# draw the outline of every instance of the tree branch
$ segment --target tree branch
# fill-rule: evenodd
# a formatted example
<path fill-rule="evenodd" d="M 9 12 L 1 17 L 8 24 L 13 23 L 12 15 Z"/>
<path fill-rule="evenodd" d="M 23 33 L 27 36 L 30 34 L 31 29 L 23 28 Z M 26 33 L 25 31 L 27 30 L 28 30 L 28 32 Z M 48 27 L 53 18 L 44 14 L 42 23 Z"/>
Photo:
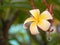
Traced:
<path fill-rule="evenodd" d="M 8 35 L 7 37 L 8 33 L 8 30 L 11 25 L 12 23 L 13 25 L 13 23 L 17 17 L 18 15 L 19 10 L 18 9 L 12 18 L 11 20 L 12 21 L 6 20 L 4 28 L 4 35 L 6 39 L 8 39 Z"/>
<path fill-rule="evenodd" d="M 51 3 L 50 5 L 45 1 L 47 0 L 43 0 L 43 2 L 47 8 L 50 13 L 52 14 L 53 5 Z"/>
<path fill-rule="evenodd" d="M 34 1 L 34 0 L 30 0 L 30 4 L 33 10 L 34 8 L 35 10 Z"/>
<path fill-rule="evenodd" d="M 4 4 L 3 3 L 3 0 L 0 0 L 0 5 Z"/>
<path fill-rule="evenodd" d="M 43 2 L 47 8 L 49 7 L 48 2 L 47 4 L 46 0 L 43 0 Z"/>
<path fill-rule="evenodd" d="M 50 4 L 49 11 L 52 15 L 53 14 L 53 10 L 52 12 L 53 8 L 53 6 L 54 5 Z"/>

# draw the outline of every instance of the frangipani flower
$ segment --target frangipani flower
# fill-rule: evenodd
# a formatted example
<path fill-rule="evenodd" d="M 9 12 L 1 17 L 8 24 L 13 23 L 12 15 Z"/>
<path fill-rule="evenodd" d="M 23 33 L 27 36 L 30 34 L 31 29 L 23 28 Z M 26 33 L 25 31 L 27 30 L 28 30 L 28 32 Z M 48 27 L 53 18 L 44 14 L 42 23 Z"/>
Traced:
<path fill-rule="evenodd" d="M 49 28 L 51 24 L 48 20 L 52 19 L 50 20 L 54 19 L 53 18 L 50 13 L 46 10 L 40 14 L 40 13 L 39 9 L 32 9 L 34 10 L 30 10 L 30 12 L 32 16 L 26 19 L 24 23 L 24 26 L 26 29 L 26 25 L 25 24 L 31 22 L 30 29 L 31 34 L 35 35 L 38 34 L 39 34 L 38 28 L 36 27 L 38 27 L 44 31 L 47 31 Z"/>

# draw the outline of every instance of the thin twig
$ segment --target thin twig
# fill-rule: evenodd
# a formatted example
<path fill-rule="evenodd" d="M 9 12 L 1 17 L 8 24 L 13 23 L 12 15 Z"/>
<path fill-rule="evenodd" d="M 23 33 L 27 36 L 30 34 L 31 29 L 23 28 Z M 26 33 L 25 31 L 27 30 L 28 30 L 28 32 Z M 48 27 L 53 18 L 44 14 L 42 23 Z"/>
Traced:
<path fill-rule="evenodd" d="M 3 3 L 3 0 L 0 0 L 0 5 L 4 4 Z"/>
<path fill-rule="evenodd" d="M 50 4 L 49 11 L 51 14 L 52 16 L 53 14 L 52 9 L 53 11 L 53 6 L 54 5 Z"/>
<path fill-rule="evenodd" d="M 47 8 L 50 13 L 52 14 L 53 5 L 51 3 L 50 5 L 45 1 L 47 0 L 43 0 L 43 2 Z"/>
<path fill-rule="evenodd" d="M 43 0 L 43 2 L 47 8 L 49 7 L 48 2 L 47 4 L 46 0 Z"/>
<path fill-rule="evenodd" d="M 35 10 L 34 1 L 34 0 L 30 0 L 30 4 L 33 10 L 34 8 Z"/>

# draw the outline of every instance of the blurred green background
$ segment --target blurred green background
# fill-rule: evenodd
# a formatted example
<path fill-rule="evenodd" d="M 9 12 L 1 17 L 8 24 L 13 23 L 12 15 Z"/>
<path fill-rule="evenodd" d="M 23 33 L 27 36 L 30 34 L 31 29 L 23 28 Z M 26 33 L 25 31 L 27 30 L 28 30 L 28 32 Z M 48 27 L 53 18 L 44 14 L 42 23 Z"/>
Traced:
<path fill-rule="evenodd" d="M 3 27 L 6 27 L 4 29 L 8 27 L 8 29 L 7 29 L 8 31 L 7 32 L 8 33 L 8 45 L 60 45 L 60 0 L 47 0 L 47 3 L 50 4 L 52 3 L 53 4 L 53 17 L 54 17 L 52 28 L 54 30 L 51 32 L 51 34 L 50 34 L 50 40 L 48 40 L 48 36 L 47 36 L 47 33 L 45 33 L 46 32 L 40 31 L 41 34 L 38 35 L 31 35 L 28 28 L 28 30 L 26 30 L 23 28 L 23 24 L 26 19 L 27 18 L 30 16 L 29 10 L 31 10 L 32 8 L 31 9 L 30 0 L 0 0 L 0 30 L 3 30 L 3 29 L 1 29 L 1 27 L 3 28 Z M 43 0 L 34 0 L 34 4 L 37 9 L 40 9 L 41 12 L 43 11 L 46 9 L 46 6 L 44 5 Z M 1 18 L 3 19 L 3 21 L 1 21 Z M 6 34 L 2 31 L 2 33 Z M 8 25 L 7 27 L 6 25 Z M 6 23 L 7 22 L 7 23 Z M 3 24 L 4 24 L 4 25 Z M 5 26 L 4 26 L 5 25 Z"/>

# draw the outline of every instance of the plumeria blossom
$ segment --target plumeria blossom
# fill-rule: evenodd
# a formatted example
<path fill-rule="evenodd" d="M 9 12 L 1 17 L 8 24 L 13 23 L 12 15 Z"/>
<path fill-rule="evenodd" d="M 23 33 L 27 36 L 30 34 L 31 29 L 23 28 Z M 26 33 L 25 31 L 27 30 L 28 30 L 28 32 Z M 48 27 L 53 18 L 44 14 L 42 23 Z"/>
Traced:
<path fill-rule="evenodd" d="M 30 30 L 31 34 L 35 35 L 38 34 L 39 34 L 38 28 L 36 27 L 38 27 L 44 31 L 47 31 L 49 28 L 51 24 L 48 20 L 52 20 L 53 18 L 51 14 L 46 10 L 44 11 L 40 14 L 40 13 L 39 9 L 35 9 L 28 11 L 30 12 L 32 16 L 26 19 L 23 25 L 24 25 L 24 28 L 28 28 L 26 26 L 27 23 L 31 22 L 30 26 Z"/>

